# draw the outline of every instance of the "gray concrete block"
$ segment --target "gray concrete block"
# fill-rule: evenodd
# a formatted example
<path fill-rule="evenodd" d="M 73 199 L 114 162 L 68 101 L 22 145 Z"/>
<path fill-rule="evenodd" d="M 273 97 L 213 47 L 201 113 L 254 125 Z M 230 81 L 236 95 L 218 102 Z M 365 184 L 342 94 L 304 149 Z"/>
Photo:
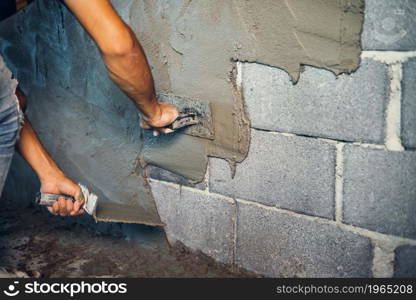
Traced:
<path fill-rule="evenodd" d="M 152 165 L 148 165 L 146 168 L 146 172 L 148 177 L 159 180 L 164 181 L 170 182 L 195 188 L 202 190 L 206 189 L 207 185 L 205 181 L 199 182 L 201 183 L 196 183 L 182 176 L 176 174 L 169 171 Z"/>
<path fill-rule="evenodd" d="M 403 145 L 407 148 L 416 148 L 416 75 L 416 59 L 411 59 L 403 65 L 402 93 L 402 105 L 401 109 L 402 119 L 401 127 L 402 137 L 402 141 Z"/>
<path fill-rule="evenodd" d="M 405 246 L 398 247 L 395 251 L 395 264 L 394 277 L 398 277 L 415 278 L 416 276 L 416 246 L 405 245 Z"/>
<path fill-rule="evenodd" d="M 358 70 L 350 75 L 341 75 L 337 78 L 329 71 L 306 66 L 297 85 L 292 84 L 287 73 L 280 69 L 252 63 L 244 64 L 243 71 L 243 84 L 246 107 L 252 123 L 252 127 L 261 129 L 351 141 L 363 141 L 377 143 L 383 143 L 384 111 L 388 96 L 388 78 L 386 65 L 369 59 L 365 59 Z"/>
<path fill-rule="evenodd" d="M 415 17 L 416 11 L 416 2 L 412 0 L 366 0 L 365 17 L 362 36 L 362 46 L 364 50 L 416 50 L 416 21 Z"/>
<path fill-rule="evenodd" d="M 416 152 L 391 152 L 346 145 L 344 157 L 343 218 L 344 222 L 369 229 L 378 232 L 411 238 L 416 238 Z"/>
<path fill-rule="evenodd" d="M 252 139 L 248 157 L 241 163 L 237 165 L 235 178 L 231 179 L 230 170 L 227 163 L 223 160 L 215 159 L 210 159 L 210 190 L 230 197 L 259 202 L 270 206 L 274 206 L 307 214 L 329 218 L 334 218 L 335 153 L 335 146 L 315 139 L 295 136 L 289 136 L 252 130 Z"/>
<path fill-rule="evenodd" d="M 234 228 L 236 207 L 232 200 L 216 195 L 209 194 L 195 189 L 185 188 L 179 189 L 173 185 L 151 181 L 151 186 L 161 219 L 166 225 L 166 233 L 170 242 L 180 241 L 188 247 L 194 250 L 198 250 L 224 263 L 232 263 L 232 259 L 234 243 Z"/>
<path fill-rule="evenodd" d="M 238 209 L 236 263 L 245 268 L 272 277 L 370 277 L 373 256 L 371 243 L 369 239 L 341 229 L 336 226 L 313 221 L 300 217 L 277 212 L 277 211 L 238 201 L 237 205 Z"/>

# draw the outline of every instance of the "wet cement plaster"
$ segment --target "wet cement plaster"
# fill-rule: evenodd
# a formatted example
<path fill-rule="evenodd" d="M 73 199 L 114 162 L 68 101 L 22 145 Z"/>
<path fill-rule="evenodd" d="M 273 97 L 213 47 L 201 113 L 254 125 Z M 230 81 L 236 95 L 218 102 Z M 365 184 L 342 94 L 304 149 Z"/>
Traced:
<path fill-rule="evenodd" d="M 157 83 L 158 91 L 191 98 L 210 103 L 213 115 L 215 137 L 213 141 L 189 136 L 160 138 L 156 140 L 148 135 L 145 141 L 143 156 L 144 161 L 197 181 L 203 180 L 208 155 L 227 159 L 230 163 L 240 162 L 245 158 L 249 144 L 249 121 L 244 111 L 244 102 L 241 95 L 241 90 L 236 81 L 236 61 L 256 62 L 279 67 L 287 71 L 295 84 L 299 78 L 303 65 L 313 65 L 330 70 L 337 74 L 354 71 L 359 66 L 360 44 L 360 37 L 363 15 L 363 1 L 317 1 L 297 0 L 277 1 L 273 0 L 249 1 L 238 0 L 230 1 L 164 1 L 131 1 L 127 21 L 139 37 L 149 57 Z"/>
<path fill-rule="evenodd" d="M 148 162 L 197 182 L 204 179 L 208 155 L 223 158 L 234 164 L 245 159 L 250 142 L 249 121 L 244 110 L 244 102 L 238 80 L 236 61 L 255 62 L 275 66 L 287 71 L 294 82 L 298 81 L 303 65 L 312 65 L 330 70 L 337 74 L 354 71 L 359 65 L 360 49 L 360 35 L 363 18 L 363 0 L 264 0 L 202 1 L 180 0 L 175 1 L 157 0 L 116 0 L 112 1 L 121 16 L 137 34 L 149 59 L 156 84 L 157 92 L 209 103 L 212 113 L 214 138 L 208 139 L 179 133 L 155 138 L 148 132 L 142 132 L 138 126 L 138 119 L 134 106 L 109 79 L 96 47 L 75 19 L 58 0 L 38 0 L 24 11 L 0 24 L 0 51 L 30 97 L 29 114 L 45 145 L 68 175 L 90 186 L 99 196 L 102 204 L 99 219 L 152 224 L 161 224 L 143 169 Z M 27 189 L 37 190 L 37 181 L 27 179 L 28 166 L 21 167 L 9 177 L 9 182 L 28 182 Z M 9 188 L 5 193 L 17 193 Z"/>
<path fill-rule="evenodd" d="M 42 1 L 36 1 L 25 10 L 0 24 L 0 52 L 3 56 L 29 98 L 28 116 L 47 150 L 68 176 L 87 185 L 99 198 L 99 205 L 97 209 L 97 219 L 101 221 L 116 221 L 154 225 L 162 225 L 146 180 L 138 163 L 138 157 L 142 147 L 141 132 L 139 126 L 137 112 L 132 102 L 109 80 L 97 48 L 68 10 L 58 1 Z M 24 205 L 31 202 L 39 189 L 39 183 L 31 168 L 16 154 L 2 197 L 19 200 Z"/>

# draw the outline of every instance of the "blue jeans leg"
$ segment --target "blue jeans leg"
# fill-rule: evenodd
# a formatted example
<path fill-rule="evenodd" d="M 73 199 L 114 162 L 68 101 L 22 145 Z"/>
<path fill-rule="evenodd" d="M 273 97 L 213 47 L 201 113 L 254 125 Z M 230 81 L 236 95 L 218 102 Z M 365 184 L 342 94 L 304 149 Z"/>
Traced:
<path fill-rule="evenodd" d="M 10 71 L 6 66 L 1 56 L 0 57 L 0 195 L 1 195 L 15 150 L 15 145 L 18 139 L 22 121 L 22 114 L 20 110 L 15 92 L 17 84 L 17 80 L 13 79 Z"/>

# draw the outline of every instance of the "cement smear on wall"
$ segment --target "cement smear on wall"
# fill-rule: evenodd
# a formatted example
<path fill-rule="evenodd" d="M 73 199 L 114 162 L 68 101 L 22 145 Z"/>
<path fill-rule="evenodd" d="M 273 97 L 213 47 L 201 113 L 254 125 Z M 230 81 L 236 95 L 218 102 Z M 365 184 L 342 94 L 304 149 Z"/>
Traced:
<path fill-rule="evenodd" d="M 241 89 L 238 85 L 236 61 L 251 61 L 276 66 L 287 71 L 295 83 L 298 79 L 303 65 L 312 65 L 330 70 L 337 74 L 354 71 L 359 65 L 360 35 L 363 18 L 363 0 L 286 0 L 227 1 L 215 0 L 203 1 L 181 0 L 116 0 L 112 1 L 121 16 L 137 34 L 149 59 L 159 93 L 170 94 L 210 103 L 212 113 L 215 139 L 211 140 L 178 133 L 154 139 L 148 131 L 141 134 L 134 106 L 108 78 L 97 49 L 71 14 L 56 0 L 38 0 L 27 9 L 0 26 L 0 53 L 5 57 L 31 99 L 29 114 L 44 143 L 69 176 L 93 187 L 104 204 L 98 219 L 153 224 L 161 223 L 143 172 L 143 166 L 150 163 L 196 181 L 204 179 L 208 155 L 223 158 L 234 164 L 241 161 L 246 157 L 250 141 L 249 121 L 245 113 Z M 20 165 L 20 170 L 13 173 L 8 182 L 26 182 Z M 54 112 L 47 110 L 52 100 Z"/>
<path fill-rule="evenodd" d="M 0 54 L 4 56 L 8 65 L 18 79 L 22 88 L 29 96 L 28 116 L 47 150 L 67 175 L 77 182 L 82 182 L 98 195 L 97 219 L 104 221 L 118 221 L 130 223 L 143 223 L 151 225 L 162 225 L 149 187 L 138 162 L 142 141 L 137 112 L 133 104 L 108 78 L 107 73 L 96 47 L 75 19 L 59 1 L 51 0 L 39 0 L 30 5 L 27 9 L 0 24 Z M 39 189 L 39 183 L 28 165 L 16 154 L 2 198 L 15 201 L 32 202 Z"/>
<path fill-rule="evenodd" d="M 169 93 L 202 101 L 210 102 L 213 113 L 215 139 L 211 141 L 188 136 L 178 137 L 147 138 L 144 145 L 143 160 L 197 181 L 203 179 L 208 155 L 227 159 L 230 163 L 240 162 L 245 158 L 249 144 L 249 122 L 245 114 L 243 100 L 236 82 L 236 61 L 251 61 L 276 66 L 287 71 L 294 82 L 298 81 L 303 65 L 312 65 L 328 69 L 337 74 L 354 71 L 359 65 L 360 47 L 360 35 L 363 18 L 363 1 L 339 1 L 325 0 L 319 1 L 297 0 L 278 1 L 274 0 L 246 1 L 241 0 L 227 1 L 216 0 L 204 1 L 143 1 L 132 1 L 126 21 L 130 24 L 142 43 L 151 62 L 158 90 L 164 93 Z M 113 1 L 117 4 L 122 1 Z M 201 146 L 195 147 L 198 142 Z"/>

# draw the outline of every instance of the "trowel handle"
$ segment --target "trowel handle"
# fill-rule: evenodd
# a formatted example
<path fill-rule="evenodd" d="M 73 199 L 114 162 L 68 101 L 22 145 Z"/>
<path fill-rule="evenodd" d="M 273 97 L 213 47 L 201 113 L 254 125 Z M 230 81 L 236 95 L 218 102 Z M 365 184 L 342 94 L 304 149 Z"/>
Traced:
<path fill-rule="evenodd" d="M 74 197 L 62 194 L 58 194 L 42 193 L 38 193 L 36 197 L 36 202 L 38 205 L 47 206 L 51 206 L 57 201 L 59 197 L 63 197 L 69 199 L 70 199 L 74 202 L 75 201 Z"/>

